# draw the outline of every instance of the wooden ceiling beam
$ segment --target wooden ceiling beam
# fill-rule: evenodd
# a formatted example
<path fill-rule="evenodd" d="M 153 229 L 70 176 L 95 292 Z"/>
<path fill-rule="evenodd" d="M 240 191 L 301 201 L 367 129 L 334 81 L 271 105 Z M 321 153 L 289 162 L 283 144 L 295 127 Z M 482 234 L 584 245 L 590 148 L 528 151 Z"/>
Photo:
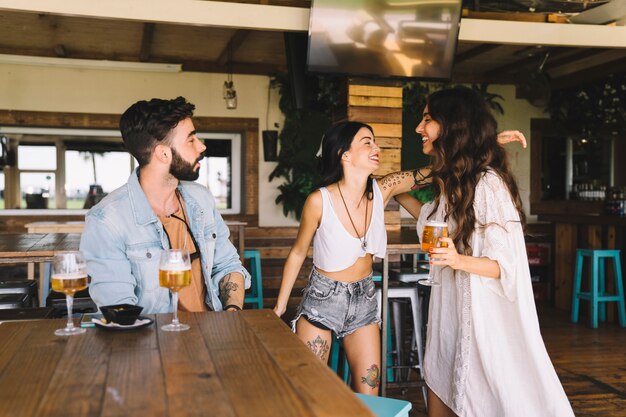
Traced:
<path fill-rule="evenodd" d="M 155 25 L 154 23 L 143 23 L 143 31 L 142 36 L 141 47 L 139 57 L 139 61 L 144 62 L 148 61 L 150 57 Z"/>
<path fill-rule="evenodd" d="M 58 44 L 56 45 L 55 45 L 54 49 L 56 57 L 64 58 L 67 57 L 67 52 L 63 44 Z"/>
<path fill-rule="evenodd" d="M 467 51 L 460 53 L 456 55 L 454 60 L 456 65 L 468 60 L 476 57 L 483 54 L 491 51 L 497 48 L 502 45 L 490 44 L 482 44 L 471 49 Z"/>
<path fill-rule="evenodd" d="M 571 73 L 553 80 L 551 81 L 552 88 L 556 90 L 561 89 L 569 88 L 586 84 L 605 77 L 611 74 L 618 73 L 626 71 L 626 57 L 621 57 L 608 62 L 603 62 L 595 66 L 589 67 L 577 72 Z"/>
<path fill-rule="evenodd" d="M 611 49 L 605 48 L 594 48 L 592 49 L 586 49 L 578 51 L 569 55 L 554 59 L 549 59 L 546 63 L 546 70 L 554 69 L 561 66 L 568 65 L 574 62 L 590 58 L 596 55 L 611 51 Z"/>
<path fill-rule="evenodd" d="M 246 63 L 234 62 L 230 65 L 219 65 L 215 62 L 203 61 L 183 61 L 182 64 L 183 71 L 217 73 L 227 73 L 232 70 L 233 73 L 240 74 L 271 75 L 277 73 L 284 73 L 288 71 L 286 65 L 276 64 Z"/>
<path fill-rule="evenodd" d="M 560 48 L 546 48 L 541 52 L 528 57 L 523 58 L 514 62 L 500 66 L 486 72 L 484 76 L 488 78 L 490 77 L 511 72 L 515 70 L 520 70 L 531 65 L 539 65 L 546 52 L 550 52 L 550 56 L 546 62 L 550 62 L 551 59 L 555 57 L 563 54 L 571 50 L 570 48 Z"/>
<path fill-rule="evenodd" d="M 219 65 L 225 65 L 229 59 L 229 54 L 231 59 L 250 33 L 250 31 L 243 29 L 238 29 L 229 40 L 217 59 L 216 62 Z"/>

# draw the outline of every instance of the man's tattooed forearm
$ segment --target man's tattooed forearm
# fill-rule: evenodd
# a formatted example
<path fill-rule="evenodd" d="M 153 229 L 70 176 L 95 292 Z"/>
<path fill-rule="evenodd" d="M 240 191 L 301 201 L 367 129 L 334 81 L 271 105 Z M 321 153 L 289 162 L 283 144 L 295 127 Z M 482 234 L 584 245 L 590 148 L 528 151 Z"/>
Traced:
<path fill-rule="evenodd" d="M 223 279 L 220 286 L 220 298 L 223 303 L 228 304 L 228 300 L 230 299 L 230 294 L 237 291 L 239 287 L 237 283 L 230 281 L 231 277 L 231 274 L 227 274 Z"/>

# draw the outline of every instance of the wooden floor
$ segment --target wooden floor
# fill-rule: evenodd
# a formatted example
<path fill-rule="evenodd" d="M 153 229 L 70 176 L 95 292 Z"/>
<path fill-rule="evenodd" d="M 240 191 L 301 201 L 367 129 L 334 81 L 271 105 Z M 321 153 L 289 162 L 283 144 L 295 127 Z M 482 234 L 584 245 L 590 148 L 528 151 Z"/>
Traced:
<path fill-rule="evenodd" d="M 578 324 L 570 324 L 568 312 L 541 306 L 539 312 L 542 333 L 547 349 L 577 417 L 626 417 L 626 328 L 622 328 L 615 324 L 600 324 L 599 329 L 591 329 L 584 317 Z M 414 384 L 410 387 L 403 389 L 399 387 L 390 388 L 388 396 L 414 402 L 410 417 L 426 416 L 420 388 Z"/>

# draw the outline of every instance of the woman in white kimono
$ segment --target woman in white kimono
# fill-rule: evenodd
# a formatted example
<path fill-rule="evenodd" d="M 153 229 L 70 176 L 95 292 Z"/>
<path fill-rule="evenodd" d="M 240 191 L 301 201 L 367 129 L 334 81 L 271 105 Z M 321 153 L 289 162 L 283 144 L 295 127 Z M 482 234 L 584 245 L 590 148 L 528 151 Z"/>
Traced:
<path fill-rule="evenodd" d="M 432 287 L 431 294 L 424 371 L 429 393 L 428 416 L 533 417 L 560 417 L 573 416 L 573 412 L 545 348 L 539 329 L 523 235 L 525 218 L 517 186 L 508 164 L 506 153 L 496 142 L 496 122 L 483 100 L 471 90 L 464 87 L 437 91 L 429 97 L 422 119 L 416 130 L 422 137 L 424 153 L 433 156 L 432 177 L 436 197 L 432 203 L 413 205 L 412 215 L 419 217 L 417 229 L 421 232 L 427 219 L 448 222 L 450 238 L 441 238 L 449 247 L 431 249 L 430 256 L 436 279 L 441 285 Z"/>

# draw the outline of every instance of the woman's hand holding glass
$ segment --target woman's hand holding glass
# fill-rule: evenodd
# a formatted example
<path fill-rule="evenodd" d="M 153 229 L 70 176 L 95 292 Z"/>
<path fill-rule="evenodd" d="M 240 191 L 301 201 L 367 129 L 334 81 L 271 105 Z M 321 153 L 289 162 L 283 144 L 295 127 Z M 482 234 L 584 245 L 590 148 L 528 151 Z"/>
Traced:
<path fill-rule="evenodd" d="M 462 258 L 456 249 L 453 240 L 447 236 L 439 238 L 441 245 L 437 247 L 431 247 L 429 251 L 430 266 L 449 266 L 454 269 L 460 269 Z"/>
<path fill-rule="evenodd" d="M 425 224 L 421 238 L 421 249 L 429 253 L 430 267 L 428 277 L 428 279 L 418 281 L 419 284 L 426 286 L 438 286 L 441 284 L 433 280 L 433 276 L 434 272 L 434 268 L 432 260 L 432 249 L 436 247 L 445 246 L 445 242 L 441 241 L 441 237 L 448 237 L 448 228 L 445 222 L 429 221 Z"/>

